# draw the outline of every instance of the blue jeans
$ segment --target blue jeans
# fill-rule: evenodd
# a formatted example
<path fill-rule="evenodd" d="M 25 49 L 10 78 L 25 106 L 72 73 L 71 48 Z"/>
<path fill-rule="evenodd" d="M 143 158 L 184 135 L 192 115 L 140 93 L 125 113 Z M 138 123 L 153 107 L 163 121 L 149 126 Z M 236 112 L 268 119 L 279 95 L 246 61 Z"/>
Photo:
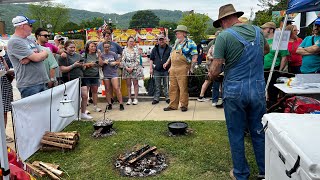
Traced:
<path fill-rule="evenodd" d="M 18 88 L 19 91 L 21 95 L 21 98 L 24 98 L 38 93 L 43 91 L 47 89 L 46 84 L 40 84 L 36 85 L 27 87 Z"/>
<path fill-rule="evenodd" d="M 163 85 L 163 89 L 164 93 L 166 99 L 169 99 L 168 92 L 168 71 L 164 71 L 164 72 L 154 70 L 155 88 L 156 86 L 155 90 L 154 99 L 155 100 L 159 101 L 161 92 L 161 81 Z"/>
<path fill-rule="evenodd" d="M 212 103 L 216 103 L 218 102 L 220 93 L 219 94 L 220 82 L 213 81 L 212 88 Z"/>

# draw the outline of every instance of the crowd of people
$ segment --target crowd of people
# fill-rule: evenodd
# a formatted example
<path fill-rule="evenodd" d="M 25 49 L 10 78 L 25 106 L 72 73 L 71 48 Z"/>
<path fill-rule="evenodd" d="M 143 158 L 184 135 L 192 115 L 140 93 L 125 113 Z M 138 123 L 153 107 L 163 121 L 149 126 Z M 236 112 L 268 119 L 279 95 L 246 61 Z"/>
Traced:
<path fill-rule="evenodd" d="M 235 10 L 231 3 L 220 7 L 218 19 L 213 22 L 213 26 L 224 31 L 215 33 L 216 39 L 209 43 L 206 63 L 208 72 L 197 101 L 205 101 L 205 91 L 212 82 L 212 106 L 217 106 L 219 97 L 223 95 L 223 104 L 226 120 L 233 164 L 233 168 L 230 172 L 230 176 L 234 179 L 241 180 L 248 179 L 250 172 L 245 155 L 244 141 L 245 129 L 249 130 L 251 136 L 257 164 L 259 169 L 258 177 L 262 179 L 265 173 L 264 167 L 265 139 L 264 134 L 257 131 L 262 129 L 261 118 L 266 112 L 268 101 L 271 105 L 278 100 L 278 90 L 273 86 L 276 82 L 277 78 L 286 74 L 293 76 L 300 73 L 320 73 L 320 17 L 315 21 L 312 35 L 302 39 L 298 37 L 299 30 L 290 19 L 285 29 L 291 32 L 287 50 L 280 50 L 276 59 L 275 68 L 266 97 L 265 86 L 276 51 L 271 49 L 275 32 L 278 28 L 274 22 L 266 22 L 260 27 L 248 24 L 241 19 L 243 12 Z M 1 84 L 5 119 L 7 123 L 6 113 L 11 111 L 11 103 L 13 99 L 11 83 L 13 72 L 10 68 L 14 68 L 14 72 L 21 98 L 25 98 L 71 80 L 81 78 L 81 119 L 92 119 L 87 110 L 89 96 L 92 97 L 93 109 L 97 112 L 101 111 L 97 104 L 98 88 L 103 81 L 106 92 L 107 109 L 112 110 L 115 99 L 114 92 L 119 103 L 119 110 L 124 111 L 123 96 L 120 87 L 119 77 L 125 78 L 128 94 L 128 100 L 125 105 L 138 105 L 139 80 L 144 79 L 142 59 L 142 49 L 135 46 L 135 40 L 132 36 L 127 39 L 127 45 L 124 49 L 112 40 L 112 30 L 104 31 L 104 41 L 100 42 L 87 41 L 83 55 L 77 52 L 75 42 L 69 40 L 63 43 L 63 39 L 60 34 L 54 37 L 55 45 L 48 43 L 50 35 L 47 29 L 40 28 L 35 31 L 36 42 L 27 38 L 32 32 L 32 26 L 35 21 L 23 16 L 16 16 L 12 21 L 15 31 L 7 45 L 7 56 L 11 61 L 6 61 L 4 48 L 0 52 L 0 69 L 7 71 L 7 75 L 1 78 Z M 194 41 L 188 37 L 189 31 L 185 25 L 178 25 L 174 32 L 177 38 L 174 45 L 170 46 L 165 36 L 158 36 L 158 44 L 153 48 L 148 50 L 148 55 L 150 66 L 150 73 L 155 77 L 155 91 L 152 103 L 154 105 L 159 103 L 162 89 L 168 106 L 162 110 L 167 111 L 177 110 L 180 106 L 182 112 L 188 111 L 188 75 L 193 72 L 203 53 L 203 49 L 196 45 Z M 6 141 L 13 141 L 8 137 Z"/>

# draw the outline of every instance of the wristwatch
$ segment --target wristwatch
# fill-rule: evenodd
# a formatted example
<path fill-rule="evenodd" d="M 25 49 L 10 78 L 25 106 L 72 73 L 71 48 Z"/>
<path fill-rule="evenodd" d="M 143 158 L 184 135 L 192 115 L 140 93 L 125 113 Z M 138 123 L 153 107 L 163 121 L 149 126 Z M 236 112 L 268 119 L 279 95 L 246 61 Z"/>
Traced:
<path fill-rule="evenodd" d="M 55 78 L 50 78 L 50 79 L 51 82 L 55 82 L 56 81 Z"/>

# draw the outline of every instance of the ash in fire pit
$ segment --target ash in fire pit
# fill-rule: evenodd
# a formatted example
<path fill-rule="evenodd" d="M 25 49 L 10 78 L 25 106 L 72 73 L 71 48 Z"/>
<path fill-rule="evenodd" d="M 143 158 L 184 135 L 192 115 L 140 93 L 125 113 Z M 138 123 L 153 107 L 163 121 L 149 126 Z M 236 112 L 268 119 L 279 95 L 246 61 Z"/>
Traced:
<path fill-rule="evenodd" d="M 112 128 L 113 124 L 113 121 L 107 118 L 106 120 L 98 121 L 97 122 L 93 124 L 93 126 L 95 130 L 93 134 L 91 135 L 96 138 L 100 137 L 104 137 L 109 136 L 116 134 L 115 130 Z"/>
<path fill-rule="evenodd" d="M 158 174 L 159 173 L 164 170 L 167 166 L 165 156 L 156 151 L 157 148 L 155 146 L 151 147 L 148 145 L 146 145 L 142 147 L 130 152 L 119 156 L 114 165 L 118 170 L 119 168 L 120 174 L 123 176 L 138 177 L 145 177 Z"/>

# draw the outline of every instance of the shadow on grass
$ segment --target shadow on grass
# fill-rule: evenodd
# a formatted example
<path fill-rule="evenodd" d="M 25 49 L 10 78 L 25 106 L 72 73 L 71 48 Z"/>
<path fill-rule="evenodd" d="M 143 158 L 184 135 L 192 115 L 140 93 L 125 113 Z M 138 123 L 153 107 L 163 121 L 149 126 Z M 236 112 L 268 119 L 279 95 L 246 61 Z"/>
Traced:
<path fill-rule="evenodd" d="M 91 136 L 93 132 L 93 127 L 91 122 L 83 122 L 75 121 L 63 131 L 76 131 L 80 132 L 80 141 L 75 150 L 64 152 L 38 152 L 27 160 L 31 162 L 38 160 L 46 162 L 59 164 L 62 169 L 66 172 L 63 179 L 102 179 L 115 180 L 138 179 L 140 178 L 129 178 L 120 176 L 118 172 L 113 165 L 118 155 L 130 150 L 137 144 L 147 144 L 157 147 L 159 151 L 165 154 L 168 161 L 168 166 L 166 170 L 156 176 L 145 178 L 142 179 L 159 180 L 229 180 L 229 171 L 232 167 L 231 158 L 225 122 L 209 121 L 186 121 L 193 130 L 193 133 L 187 136 L 168 137 L 167 122 L 159 121 L 118 121 L 114 122 L 114 128 L 118 131 L 116 135 L 110 137 L 95 139 Z M 247 139 L 245 143 L 246 147 L 248 161 L 250 165 L 253 175 L 258 172 L 255 162 L 250 139 Z"/>

